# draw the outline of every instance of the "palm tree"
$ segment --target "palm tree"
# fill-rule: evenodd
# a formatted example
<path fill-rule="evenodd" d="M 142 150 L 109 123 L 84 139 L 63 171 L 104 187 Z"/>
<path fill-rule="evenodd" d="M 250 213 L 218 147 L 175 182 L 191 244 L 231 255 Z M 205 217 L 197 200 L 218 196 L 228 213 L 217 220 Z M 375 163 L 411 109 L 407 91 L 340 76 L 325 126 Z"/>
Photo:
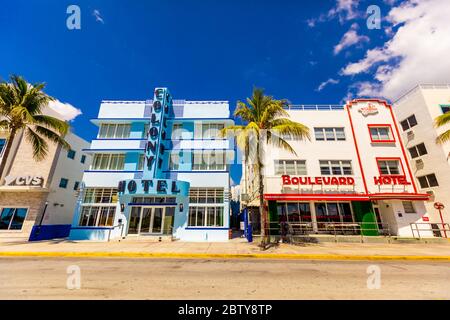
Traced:
<path fill-rule="evenodd" d="M 296 140 L 310 139 L 309 128 L 302 124 L 292 121 L 288 119 L 289 115 L 285 109 L 289 105 L 287 100 L 276 100 L 271 96 L 264 95 L 264 89 L 254 88 L 252 97 L 247 99 L 246 103 L 238 101 L 234 115 L 240 118 L 244 124 L 231 126 L 224 128 L 221 132 L 221 136 L 227 136 L 231 134 L 236 137 L 236 142 L 238 146 L 243 152 L 245 163 L 246 165 L 250 159 L 254 164 L 254 172 L 258 172 L 258 182 L 259 210 L 261 218 L 261 246 L 265 249 L 267 242 L 267 229 L 268 217 L 267 212 L 264 208 L 264 196 L 263 151 L 265 143 L 288 151 L 296 155 L 295 151 L 287 141 L 283 137 L 289 136 Z"/>
<path fill-rule="evenodd" d="M 447 125 L 445 124 L 450 124 L 450 112 L 446 112 L 446 113 L 440 116 L 435 119 L 435 123 L 436 127 L 441 127 Z M 450 129 L 446 131 L 438 136 L 436 140 L 436 143 L 441 144 L 445 143 L 449 141 L 450 141 Z"/>
<path fill-rule="evenodd" d="M 24 132 L 27 141 L 32 144 L 33 152 L 33 157 L 36 161 L 40 161 L 44 159 L 48 152 L 48 141 L 59 144 L 66 149 L 70 149 L 70 145 L 63 139 L 69 129 L 69 124 L 62 120 L 41 113 L 43 108 L 47 106 L 49 102 L 55 100 L 43 92 L 45 84 L 39 83 L 32 85 L 26 82 L 21 76 L 10 76 L 11 83 L 3 82 L 0 83 L 0 128 L 8 131 L 9 135 L 8 139 L 0 166 L 0 177 L 3 176 L 8 156 L 9 156 L 14 139 L 18 133 Z"/>

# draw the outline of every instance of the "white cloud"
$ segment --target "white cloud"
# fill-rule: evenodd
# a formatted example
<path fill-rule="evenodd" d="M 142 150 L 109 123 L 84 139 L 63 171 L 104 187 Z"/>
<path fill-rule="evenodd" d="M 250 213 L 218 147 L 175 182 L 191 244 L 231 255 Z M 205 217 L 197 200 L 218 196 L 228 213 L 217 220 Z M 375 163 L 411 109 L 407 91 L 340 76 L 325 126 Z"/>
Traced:
<path fill-rule="evenodd" d="M 397 7 L 391 9 L 387 19 L 397 30 L 393 32 L 393 37 L 382 46 L 367 51 L 365 57 L 360 61 L 349 64 L 340 72 L 345 75 L 355 75 L 363 73 L 373 72 L 375 81 L 360 83 L 357 89 L 359 95 L 366 95 L 381 96 L 392 100 L 419 83 L 439 83 L 450 82 L 450 61 L 448 57 L 450 50 L 450 24 L 448 20 L 450 13 L 450 6 L 448 0 L 406 0 Z"/>
<path fill-rule="evenodd" d="M 78 116 L 82 114 L 81 110 L 68 103 L 64 103 L 58 100 L 54 100 L 56 101 L 51 101 L 48 105 L 43 111 L 43 113 L 66 121 L 72 121 Z"/>
<path fill-rule="evenodd" d="M 335 79 L 330 78 L 326 81 L 321 83 L 317 89 L 315 90 L 320 92 L 321 91 L 327 86 L 331 84 L 338 84 L 339 82 L 339 80 L 335 80 Z"/>
<path fill-rule="evenodd" d="M 359 44 L 363 42 L 369 42 L 369 38 L 366 36 L 362 35 L 358 35 L 357 30 L 358 26 L 355 22 L 351 27 L 349 31 L 347 31 L 341 39 L 339 43 L 334 47 L 334 54 L 336 55 L 340 53 L 343 49 L 350 47 L 356 44 Z"/>
<path fill-rule="evenodd" d="M 346 21 L 352 20 L 362 16 L 360 12 L 358 12 L 357 8 L 359 4 L 359 0 L 336 0 L 336 5 L 326 13 L 322 13 L 318 18 L 313 18 L 306 20 L 307 25 L 311 28 L 315 27 L 317 23 L 323 22 L 334 19 L 334 18 L 338 17 L 341 24 L 342 24 Z"/>
<path fill-rule="evenodd" d="M 336 6 L 329 11 L 328 13 L 328 17 L 333 18 L 337 16 L 338 16 L 341 23 L 359 17 L 359 12 L 358 14 L 357 8 L 359 4 L 359 0 L 337 0 Z"/>

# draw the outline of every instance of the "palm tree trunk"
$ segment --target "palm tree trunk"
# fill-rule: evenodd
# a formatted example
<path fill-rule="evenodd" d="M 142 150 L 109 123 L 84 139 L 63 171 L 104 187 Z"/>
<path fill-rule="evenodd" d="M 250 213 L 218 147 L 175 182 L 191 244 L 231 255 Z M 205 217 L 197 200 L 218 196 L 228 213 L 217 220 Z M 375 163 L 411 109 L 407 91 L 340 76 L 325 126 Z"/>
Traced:
<path fill-rule="evenodd" d="M 16 131 L 14 128 L 10 133 L 1 161 L 0 166 L 0 178 L 2 178 L 5 172 L 4 172 L 6 167 L 7 161 L 16 135 Z"/>
<path fill-rule="evenodd" d="M 260 150 L 260 139 L 257 143 L 257 163 L 258 167 L 257 168 L 259 180 L 259 208 L 261 224 L 261 249 L 265 249 L 268 241 L 267 240 L 267 222 L 268 224 L 266 211 L 264 208 L 264 184 L 262 170 L 262 164 Z"/>

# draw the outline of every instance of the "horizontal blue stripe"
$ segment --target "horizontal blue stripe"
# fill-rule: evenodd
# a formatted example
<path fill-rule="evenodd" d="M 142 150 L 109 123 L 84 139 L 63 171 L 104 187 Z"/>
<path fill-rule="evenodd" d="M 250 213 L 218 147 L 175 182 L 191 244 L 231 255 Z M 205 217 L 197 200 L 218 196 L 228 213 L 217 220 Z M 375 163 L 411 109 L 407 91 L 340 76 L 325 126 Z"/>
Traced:
<path fill-rule="evenodd" d="M 177 205 L 177 203 L 128 203 L 128 206 L 165 206 L 176 207 Z M 146 194 L 142 196 L 149 196 L 149 194 Z M 138 195 L 137 197 L 139 197 Z"/>
<path fill-rule="evenodd" d="M 90 173 L 142 173 L 143 171 L 144 170 L 138 171 L 116 171 L 100 170 L 86 170 L 83 172 Z"/>
<path fill-rule="evenodd" d="M 146 139 L 144 138 L 96 138 L 91 141 L 146 141 Z"/>
<path fill-rule="evenodd" d="M 229 173 L 229 171 L 228 170 L 224 171 L 204 171 L 193 170 L 189 171 L 161 171 L 164 173 Z"/>
<path fill-rule="evenodd" d="M 87 152 L 91 151 L 92 152 L 110 151 L 142 151 L 146 150 L 144 148 L 132 149 L 108 149 L 104 148 L 106 149 L 82 149 L 82 151 Z"/>
<path fill-rule="evenodd" d="M 229 230 L 229 228 L 222 228 L 206 227 L 186 227 L 185 230 Z"/>
<path fill-rule="evenodd" d="M 115 228 L 113 227 L 72 227 L 71 230 L 112 230 Z"/>

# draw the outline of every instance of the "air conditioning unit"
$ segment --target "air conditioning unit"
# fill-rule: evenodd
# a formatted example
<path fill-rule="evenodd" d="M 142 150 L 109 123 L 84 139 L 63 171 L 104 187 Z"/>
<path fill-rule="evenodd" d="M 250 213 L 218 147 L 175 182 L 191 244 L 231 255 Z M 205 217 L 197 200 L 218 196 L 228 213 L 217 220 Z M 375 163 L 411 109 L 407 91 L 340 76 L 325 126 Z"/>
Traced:
<path fill-rule="evenodd" d="M 414 139 L 414 132 L 413 130 L 409 130 L 407 133 L 407 139 L 410 140 Z"/>
<path fill-rule="evenodd" d="M 422 159 L 417 159 L 416 161 L 415 159 L 415 164 L 417 169 L 422 169 L 424 167 L 424 163 Z"/>

